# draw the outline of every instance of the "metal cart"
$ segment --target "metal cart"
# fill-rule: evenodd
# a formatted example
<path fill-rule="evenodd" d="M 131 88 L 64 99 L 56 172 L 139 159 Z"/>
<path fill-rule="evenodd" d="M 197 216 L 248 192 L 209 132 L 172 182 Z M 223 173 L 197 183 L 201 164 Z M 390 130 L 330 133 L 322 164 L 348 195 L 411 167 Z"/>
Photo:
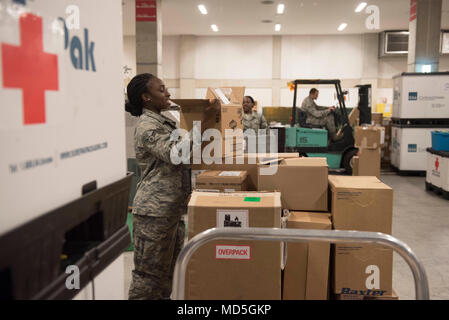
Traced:
<path fill-rule="evenodd" d="M 329 230 L 314 230 L 292 229 L 268 228 L 212 228 L 197 235 L 189 241 L 181 251 L 179 255 L 175 266 L 172 291 L 172 297 L 176 300 L 183 300 L 185 291 L 185 277 L 186 269 L 191 257 L 196 250 L 205 244 L 211 241 L 220 239 L 233 240 L 255 240 L 289 242 L 308 242 L 312 241 L 316 242 L 339 243 L 360 243 L 377 244 L 394 250 L 407 262 L 413 273 L 415 284 L 415 298 L 418 300 L 429 300 L 429 291 L 427 275 L 423 266 L 409 246 L 403 242 L 391 236 L 382 233 L 351 231 Z"/>

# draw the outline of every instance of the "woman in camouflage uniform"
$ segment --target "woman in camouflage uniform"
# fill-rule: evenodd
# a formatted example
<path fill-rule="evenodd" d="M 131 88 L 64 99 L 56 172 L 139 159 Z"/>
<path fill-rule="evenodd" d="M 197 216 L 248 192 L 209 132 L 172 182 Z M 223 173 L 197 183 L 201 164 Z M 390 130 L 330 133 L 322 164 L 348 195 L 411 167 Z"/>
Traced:
<path fill-rule="evenodd" d="M 243 117 L 242 121 L 243 125 L 243 131 L 250 129 L 254 131 L 253 133 L 257 136 L 259 129 L 267 129 L 268 127 L 266 120 L 262 114 L 260 114 L 255 110 L 253 110 L 255 104 L 254 99 L 250 96 L 245 96 L 243 100 Z M 251 151 L 252 149 L 248 147 L 248 143 L 256 143 L 257 141 L 256 139 L 252 140 L 245 137 L 245 152 Z M 268 151 L 268 138 L 266 140 L 267 149 Z M 254 151 L 258 150 L 256 146 L 252 146 L 252 148 L 255 148 Z M 266 133 L 268 135 L 268 129 Z"/>
<path fill-rule="evenodd" d="M 245 96 L 243 100 L 243 108 L 244 112 L 243 117 L 243 130 L 252 129 L 257 133 L 259 129 L 267 129 L 268 125 L 263 115 L 258 113 L 256 110 L 253 110 L 255 104 L 254 99 L 250 96 Z"/>
<path fill-rule="evenodd" d="M 132 281 L 129 293 L 129 299 L 170 299 L 173 272 L 176 260 L 184 241 L 185 226 L 181 216 L 187 213 L 187 201 L 191 190 L 189 166 L 184 164 L 176 165 L 171 162 L 171 151 L 178 142 L 170 139 L 171 134 L 176 128 L 177 124 L 160 113 L 170 106 L 170 95 L 162 81 L 158 78 L 150 74 L 140 74 L 133 78 L 127 87 L 128 99 L 126 106 L 126 111 L 139 118 L 135 131 L 134 138 L 136 159 L 141 169 L 142 174 L 133 203 L 133 224 L 134 262 L 135 268 L 132 273 Z"/>

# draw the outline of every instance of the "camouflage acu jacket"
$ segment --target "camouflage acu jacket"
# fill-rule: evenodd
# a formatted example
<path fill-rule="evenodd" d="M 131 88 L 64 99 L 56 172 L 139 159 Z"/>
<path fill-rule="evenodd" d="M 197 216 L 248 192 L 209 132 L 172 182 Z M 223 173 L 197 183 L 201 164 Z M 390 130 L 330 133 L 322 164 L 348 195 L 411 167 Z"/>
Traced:
<path fill-rule="evenodd" d="M 301 108 L 302 109 L 307 113 L 307 123 L 316 124 L 320 124 L 324 118 L 326 118 L 329 113 L 329 109 L 326 107 L 318 106 L 312 98 L 308 97 L 306 97 L 302 103 Z"/>
<path fill-rule="evenodd" d="M 170 158 L 170 151 L 177 141 L 170 141 L 171 132 L 176 129 L 176 124 L 171 120 L 160 114 L 144 109 L 144 113 L 140 117 L 135 129 L 134 139 L 136 156 L 136 160 L 142 171 L 142 175 L 137 187 L 137 190 L 133 205 L 133 213 L 138 215 L 159 216 L 172 216 L 185 214 L 187 209 L 187 200 L 191 190 L 190 177 L 190 167 L 187 165 L 173 165 Z"/>
<path fill-rule="evenodd" d="M 254 111 L 250 114 L 243 113 L 243 130 L 252 129 L 256 132 L 260 129 L 266 129 L 268 126 L 266 121 L 263 115 L 259 114 L 255 111 Z"/>

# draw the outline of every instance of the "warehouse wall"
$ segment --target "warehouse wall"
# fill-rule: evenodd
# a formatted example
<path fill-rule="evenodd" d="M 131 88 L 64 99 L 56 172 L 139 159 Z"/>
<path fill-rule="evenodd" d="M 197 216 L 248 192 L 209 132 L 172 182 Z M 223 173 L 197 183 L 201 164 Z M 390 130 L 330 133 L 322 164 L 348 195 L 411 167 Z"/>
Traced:
<path fill-rule="evenodd" d="M 357 91 L 354 86 L 361 83 L 371 83 L 373 87 L 373 103 L 392 102 L 392 77 L 407 70 L 407 56 L 377 58 L 377 34 L 357 35 L 278 36 L 163 36 L 163 77 L 173 98 L 204 98 L 207 86 L 242 85 L 247 88 L 247 94 L 254 96 L 258 100 L 260 112 L 262 106 L 291 106 L 293 95 L 286 86 L 287 81 L 297 78 L 337 78 L 342 80 L 342 86 L 350 91 L 348 106 L 354 106 L 357 102 Z M 125 60 L 132 61 L 132 36 L 125 36 Z M 318 102 L 323 104 L 330 103 L 333 97 L 332 90 L 323 88 Z M 449 55 L 440 57 L 440 71 L 449 71 Z M 297 96 L 301 99 L 306 93 L 307 89 L 303 89 Z"/>
<path fill-rule="evenodd" d="M 124 58 L 123 62 L 124 66 L 131 68 L 130 75 L 131 78 L 136 75 L 136 37 L 134 36 L 124 36 L 123 38 L 124 52 L 123 58 Z"/>

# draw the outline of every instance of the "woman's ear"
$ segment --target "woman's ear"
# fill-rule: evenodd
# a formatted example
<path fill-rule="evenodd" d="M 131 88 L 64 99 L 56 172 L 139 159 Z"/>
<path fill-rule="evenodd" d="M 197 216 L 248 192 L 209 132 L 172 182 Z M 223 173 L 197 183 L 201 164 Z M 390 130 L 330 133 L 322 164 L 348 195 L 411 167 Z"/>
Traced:
<path fill-rule="evenodd" d="M 149 93 L 143 93 L 142 95 L 142 99 L 145 104 L 145 102 L 149 102 L 151 101 L 151 97 L 150 97 Z"/>

